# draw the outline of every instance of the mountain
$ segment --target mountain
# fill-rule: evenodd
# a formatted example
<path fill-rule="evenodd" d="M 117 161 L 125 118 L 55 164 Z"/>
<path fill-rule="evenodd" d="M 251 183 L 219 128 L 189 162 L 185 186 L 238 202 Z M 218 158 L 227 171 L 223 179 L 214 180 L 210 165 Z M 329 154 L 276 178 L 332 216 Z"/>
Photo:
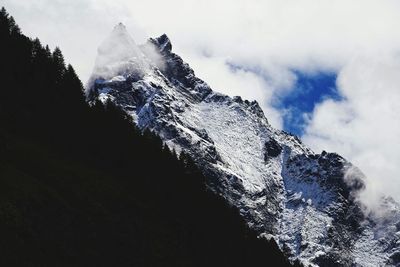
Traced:
<path fill-rule="evenodd" d="M 189 157 L 182 152 L 179 159 L 153 134 L 139 131 L 127 115 L 110 102 L 105 105 L 97 102 L 87 106 L 83 93 L 83 87 L 71 65 L 66 66 L 61 50 L 57 48 L 52 51 L 35 39 L 24 36 L 12 17 L 2 8 L 0 12 L 0 93 L 0 266 L 34 267 L 39 266 L 161 266 L 292 266 L 273 240 L 260 239 L 247 225 L 236 209 L 231 206 L 223 199 L 206 188 L 204 176 Z"/>
<path fill-rule="evenodd" d="M 400 220 L 399 205 L 390 198 L 383 198 L 381 205 L 387 211 L 384 219 L 363 212 L 364 208 L 356 196 L 365 188 L 364 177 L 361 171 L 337 154 L 324 152 L 317 154 L 303 144 L 299 138 L 271 126 L 257 102 L 244 100 L 240 97 L 230 97 L 213 91 L 205 82 L 198 78 L 188 64 L 172 51 L 171 41 L 165 34 L 148 40 L 144 45 L 137 46 L 123 24 L 119 24 L 100 47 L 94 70 L 88 84 L 86 93 L 89 103 L 99 100 L 105 103 L 111 102 L 125 112 L 140 130 L 148 130 L 158 135 L 167 146 L 177 152 L 190 155 L 205 176 L 208 188 L 225 199 L 230 204 L 238 209 L 250 228 L 261 238 L 276 240 L 279 246 L 291 260 L 299 259 L 304 265 L 321 266 L 400 266 Z"/>

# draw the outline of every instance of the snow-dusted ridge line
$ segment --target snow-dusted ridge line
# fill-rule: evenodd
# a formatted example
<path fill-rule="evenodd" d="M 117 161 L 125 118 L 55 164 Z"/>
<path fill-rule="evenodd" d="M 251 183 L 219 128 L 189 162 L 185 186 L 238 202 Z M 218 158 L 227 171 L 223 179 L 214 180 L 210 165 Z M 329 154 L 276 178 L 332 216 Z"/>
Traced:
<path fill-rule="evenodd" d="M 192 156 L 209 179 L 208 186 L 238 208 L 250 227 L 262 236 L 274 238 L 291 259 L 299 258 L 305 264 L 324 266 L 328 264 L 340 266 L 398 266 L 400 262 L 400 220 L 398 203 L 386 198 L 382 205 L 390 208 L 390 216 L 378 225 L 375 218 L 365 216 L 355 196 L 364 186 L 360 171 L 350 182 L 344 179 L 345 171 L 355 167 L 337 154 L 329 153 L 315 154 L 296 137 L 271 127 L 257 101 L 250 102 L 239 97 L 232 98 L 212 91 L 206 83 L 195 76 L 194 71 L 177 55 L 173 53 L 170 39 L 165 35 L 149 40 L 145 45 L 137 46 L 123 25 L 118 25 L 108 39 L 101 45 L 93 74 L 90 80 L 87 93 L 89 102 L 97 98 L 104 102 L 110 100 L 122 108 L 141 129 L 149 129 L 155 132 L 172 148 L 179 152 L 184 151 Z"/>

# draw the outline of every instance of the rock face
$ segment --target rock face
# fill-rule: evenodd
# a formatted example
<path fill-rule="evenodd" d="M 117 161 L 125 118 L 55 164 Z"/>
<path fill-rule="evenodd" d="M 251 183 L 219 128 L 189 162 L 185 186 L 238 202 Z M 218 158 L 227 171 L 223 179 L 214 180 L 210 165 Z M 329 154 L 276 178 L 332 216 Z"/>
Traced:
<path fill-rule="evenodd" d="M 250 227 L 262 237 L 275 239 L 291 260 L 299 258 L 304 264 L 323 266 L 371 266 L 400 265 L 400 217 L 398 204 L 389 198 L 383 199 L 382 204 L 387 212 L 384 220 L 364 215 L 361 204 L 357 200 L 357 193 L 364 188 L 362 172 L 337 154 L 329 153 L 316 154 L 308 148 L 296 137 L 271 127 L 258 103 L 227 96 L 213 91 L 205 82 L 195 76 L 194 71 L 177 55 L 173 53 L 170 39 L 165 35 L 149 40 L 145 45 L 137 46 L 123 25 L 117 25 L 108 39 L 100 46 L 95 68 L 87 88 L 88 100 L 112 101 L 129 115 L 139 128 L 155 131 L 168 146 L 179 153 L 183 151 L 191 155 L 209 179 L 208 187 L 238 208 Z"/>

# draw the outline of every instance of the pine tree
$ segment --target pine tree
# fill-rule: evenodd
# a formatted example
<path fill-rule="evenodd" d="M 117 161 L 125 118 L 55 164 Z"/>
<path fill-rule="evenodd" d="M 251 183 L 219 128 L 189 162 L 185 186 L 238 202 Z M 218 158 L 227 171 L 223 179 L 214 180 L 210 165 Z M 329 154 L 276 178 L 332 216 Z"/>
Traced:
<path fill-rule="evenodd" d="M 3 38 L 7 36 L 10 32 L 10 28 L 9 15 L 5 8 L 3 6 L 0 11 L 0 33 L 2 34 Z"/>
<path fill-rule="evenodd" d="M 9 18 L 10 30 L 10 34 L 15 35 L 20 35 L 21 33 L 21 31 L 19 27 L 15 22 L 14 18 L 12 16 Z"/>
<path fill-rule="evenodd" d="M 59 77 L 62 77 L 65 72 L 65 62 L 64 57 L 59 47 L 56 47 L 53 52 L 52 55 L 52 57 L 57 75 L 59 75 Z"/>

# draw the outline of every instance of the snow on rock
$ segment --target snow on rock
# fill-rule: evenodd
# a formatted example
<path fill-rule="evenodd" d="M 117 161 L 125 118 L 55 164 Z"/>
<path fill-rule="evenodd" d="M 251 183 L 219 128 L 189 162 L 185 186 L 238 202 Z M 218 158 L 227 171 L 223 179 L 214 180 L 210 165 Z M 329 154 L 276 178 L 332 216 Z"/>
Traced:
<path fill-rule="evenodd" d="M 380 266 L 400 264 L 400 225 L 399 206 L 391 199 L 382 200 L 383 205 L 388 212 L 384 217 L 363 215 L 361 204 L 357 201 L 357 193 L 364 188 L 362 173 L 358 170 L 350 182 L 344 178 L 347 171 L 357 169 L 336 153 L 315 154 L 296 137 L 271 127 L 257 102 L 250 102 L 239 97 L 232 98 L 212 91 L 206 83 L 195 76 L 194 71 L 177 55 L 172 52 L 171 42 L 165 34 L 138 47 L 121 23 L 115 28 L 110 37 L 100 46 L 95 68 L 88 87 L 88 102 L 97 99 L 104 101 L 109 99 L 125 111 L 141 129 L 149 129 L 157 133 L 168 146 L 179 153 L 183 151 L 191 155 L 208 178 L 207 186 L 238 208 L 250 227 L 259 233 L 260 237 L 274 238 L 291 260 L 300 259 L 303 263 L 315 266 Z"/>

